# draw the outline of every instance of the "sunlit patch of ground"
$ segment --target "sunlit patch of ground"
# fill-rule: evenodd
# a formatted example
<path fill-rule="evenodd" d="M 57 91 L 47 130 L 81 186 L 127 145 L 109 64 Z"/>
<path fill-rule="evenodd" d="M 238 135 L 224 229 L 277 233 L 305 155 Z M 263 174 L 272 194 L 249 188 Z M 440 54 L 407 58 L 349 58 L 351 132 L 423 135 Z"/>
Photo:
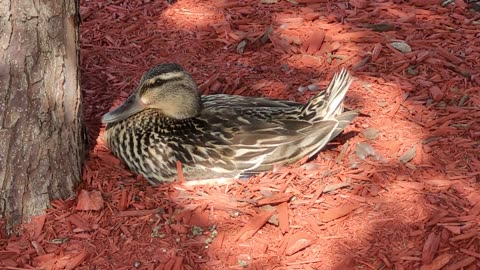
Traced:
<path fill-rule="evenodd" d="M 55 202 L 45 218 L 31 224 L 29 234 L 3 241 L 0 265 L 15 268 L 43 265 L 50 269 L 75 266 L 79 269 L 445 269 L 474 269 L 480 268 L 480 200 L 479 183 L 480 97 L 478 13 L 461 6 L 454 8 L 416 1 L 405 3 L 354 1 L 331 3 L 304 0 L 298 5 L 282 1 L 199 1 L 183 0 L 170 5 L 162 1 L 94 1 L 81 2 L 83 22 L 81 31 L 82 82 L 86 118 L 94 145 L 85 168 L 82 189 L 99 192 L 104 203 L 102 211 L 75 210 L 86 201 L 75 199 Z M 222 184 L 174 183 L 152 188 L 140 177 L 133 176 L 109 153 L 101 136 L 100 116 L 129 95 L 145 70 L 159 62 L 180 62 L 192 74 L 205 94 L 223 93 L 274 97 L 305 102 L 315 91 L 299 91 L 299 87 L 313 85 L 323 89 L 342 66 L 350 69 L 356 78 L 346 98 L 346 107 L 359 110 L 363 114 L 334 142 L 311 162 L 280 169 L 275 173 L 262 174 L 246 181 L 231 181 Z M 412 52 L 400 52 L 393 42 L 408 44 Z M 245 47 L 238 47 L 243 40 L 248 40 Z"/>

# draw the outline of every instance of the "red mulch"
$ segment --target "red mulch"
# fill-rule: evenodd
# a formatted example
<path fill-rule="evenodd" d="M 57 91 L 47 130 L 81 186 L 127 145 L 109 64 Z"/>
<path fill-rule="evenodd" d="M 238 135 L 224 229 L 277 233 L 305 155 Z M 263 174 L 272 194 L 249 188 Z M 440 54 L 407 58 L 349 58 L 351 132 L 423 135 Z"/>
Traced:
<path fill-rule="evenodd" d="M 83 0 L 81 4 L 81 67 L 85 116 L 93 143 L 78 196 L 66 201 L 56 200 L 45 215 L 26 225 L 22 236 L 1 239 L 0 266 L 5 269 L 235 269 L 480 269 L 480 30 L 480 13 L 468 8 L 462 0 L 442 8 L 438 0 L 382 1 L 272 0 L 240 1 L 181 0 L 171 5 L 159 0 L 112 1 Z M 347 130 L 313 161 L 257 176 L 247 181 L 203 182 L 183 182 L 152 187 L 141 177 L 135 177 L 106 149 L 99 120 L 101 115 L 126 98 L 134 88 L 142 73 L 154 64 L 168 61 L 179 62 L 192 73 L 204 93 L 226 93 L 306 101 L 315 91 L 298 91 L 312 84 L 323 88 L 341 67 L 349 68 L 356 78 L 346 101 L 348 107 L 364 113 Z M 410 45 L 411 52 L 401 52 L 396 47 Z"/>

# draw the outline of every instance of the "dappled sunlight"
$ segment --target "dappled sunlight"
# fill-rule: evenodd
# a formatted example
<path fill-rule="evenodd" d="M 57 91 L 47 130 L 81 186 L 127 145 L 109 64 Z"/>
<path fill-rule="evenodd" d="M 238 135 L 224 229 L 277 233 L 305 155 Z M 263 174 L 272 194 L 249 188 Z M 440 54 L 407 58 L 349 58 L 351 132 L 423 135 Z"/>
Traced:
<path fill-rule="evenodd" d="M 70 255 L 80 250 L 91 255 L 84 264 L 102 269 L 139 265 L 145 269 L 343 269 L 430 269 L 432 260 L 455 269 L 478 265 L 480 247 L 477 240 L 480 221 L 480 158 L 478 151 L 480 134 L 479 55 L 478 17 L 467 9 L 426 5 L 421 1 L 372 3 L 368 1 L 321 1 L 296 5 L 289 1 L 217 1 L 181 0 L 171 5 L 161 1 L 121 2 L 92 1 L 82 3 L 82 84 L 85 100 L 84 105 L 91 138 L 96 141 L 84 170 L 84 190 L 101 191 L 106 207 L 101 211 L 78 211 L 75 199 L 55 203 L 46 219 L 40 242 L 51 253 Z M 103 138 L 103 128 L 99 122 L 101 115 L 125 100 L 135 88 L 142 74 L 152 66 L 164 62 L 179 62 L 193 76 L 203 94 L 232 94 L 278 98 L 304 102 L 327 86 L 334 74 L 345 66 L 355 78 L 345 100 L 345 107 L 362 113 L 345 131 L 309 162 L 304 161 L 244 180 L 175 182 L 153 187 L 141 176 L 135 176 L 110 153 Z M 60 248 L 47 240 L 69 238 Z"/>
<path fill-rule="evenodd" d="M 199 38 L 207 38 L 212 35 L 208 28 L 210 27 L 215 28 L 220 34 L 222 30 L 218 28 L 225 24 L 225 16 L 222 8 L 220 8 L 208 2 L 195 0 L 191 2 L 180 1 L 174 5 L 169 5 L 162 13 L 157 23 L 159 28 L 165 28 L 165 23 L 169 23 L 171 28 L 180 28 L 184 31 L 196 31 L 191 33 L 194 34 Z"/>
<path fill-rule="evenodd" d="M 459 113 L 457 106 L 438 104 L 435 85 L 442 83 L 441 91 L 466 85 L 462 78 L 456 77 L 446 80 L 450 75 L 445 72 L 432 75 L 432 70 L 443 63 L 444 54 L 432 53 L 428 44 L 418 39 L 438 27 L 429 23 L 428 18 L 446 19 L 434 11 L 390 8 L 385 4 L 377 4 L 372 14 L 350 9 L 351 23 L 336 21 L 345 14 L 330 5 L 330 11 L 313 9 L 272 10 L 267 19 L 246 15 L 249 19 L 231 17 L 233 10 L 226 11 L 209 3 L 192 4 L 185 0 L 166 8 L 159 17 L 155 31 L 176 40 L 160 44 L 159 55 L 165 59 L 182 63 L 193 75 L 204 94 L 222 93 L 272 97 L 305 102 L 315 91 L 299 91 L 299 87 L 314 84 L 321 91 L 326 87 L 335 72 L 345 66 L 353 68 L 354 81 L 346 99 L 346 107 L 364 113 L 345 132 L 356 132 L 353 137 L 338 137 L 342 144 L 335 143 L 310 163 L 283 168 L 277 173 L 263 174 L 246 182 L 230 181 L 214 184 L 174 184 L 155 188 L 164 198 L 159 203 L 159 196 L 147 191 L 144 196 L 128 171 L 120 168 L 119 161 L 111 157 L 103 145 L 95 149 L 98 159 L 92 159 L 87 179 L 110 179 L 102 182 L 91 180 L 93 187 L 110 192 L 119 200 L 119 209 L 125 209 L 124 199 L 111 180 L 130 185 L 128 194 L 138 194 L 145 197 L 131 206 L 152 205 L 152 199 L 163 206 L 175 222 L 173 227 L 165 226 L 166 239 L 156 245 L 168 247 L 178 239 L 184 239 L 180 254 L 164 253 L 165 260 L 202 263 L 211 269 L 221 269 L 227 266 L 239 268 L 243 265 L 268 267 L 300 268 L 314 266 L 328 270 L 347 259 L 347 269 L 362 267 L 366 268 L 391 267 L 410 269 L 421 265 L 424 256 L 435 256 L 421 250 L 434 225 L 444 238 L 467 235 L 475 223 L 475 217 L 467 218 L 465 211 L 479 199 L 475 192 L 475 180 L 478 174 L 468 162 L 479 163 L 468 151 L 474 144 L 458 127 L 473 124 L 473 117 L 454 127 L 448 112 Z M 421 23 L 424 33 L 394 35 L 375 31 L 366 22 L 374 23 L 373 13 L 381 27 L 399 27 L 409 27 L 413 22 Z M 219 233 L 206 250 L 202 249 L 205 240 L 214 235 L 212 230 L 194 238 L 186 237 L 185 232 L 192 224 L 215 225 L 215 231 Z M 255 205 L 258 200 L 286 194 L 294 198 L 279 204 L 264 208 Z M 415 49 L 412 53 L 401 54 L 389 42 L 404 39 Z M 275 218 L 257 228 L 251 228 L 264 213 L 273 210 Z M 242 55 L 236 52 L 236 47 L 244 38 L 249 40 Z M 256 14 L 255 8 L 240 5 L 237 9 L 245 14 Z M 258 42 L 270 25 L 274 27 L 265 43 Z M 405 71 L 412 64 L 416 65 L 417 75 L 413 77 Z M 371 150 L 367 156 L 359 150 L 359 143 Z M 451 139 L 457 134 L 465 137 L 463 142 Z M 243 234 L 254 233 L 251 237 L 238 241 Z M 201 223 L 195 215 L 203 217 Z M 443 243 L 442 250 L 449 250 Z"/>
<path fill-rule="evenodd" d="M 261 17 L 252 6 L 240 6 L 224 10 L 208 3 L 179 2 L 166 8 L 158 18 L 155 31 L 172 40 L 160 45 L 153 43 L 142 45 L 147 50 L 156 45 L 161 59 L 180 62 L 192 73 L 204 94 L 222 93 L 282 98 L 304 102 L 316 91 L 299 91 L 299 86 L 318 85 L 318 90 L 324 89 L 336 71 L 345 66 L 353 70 L 354 82 L 346 98 L 346 107 L 364 113 L 345 132 L 357 132 L 350 138 L 342 136 L 310 163 L 283 168 L 277 173 L 264 174 L 244 182 L 232 181 L 220 184 L 174 184 L 153 188 L 136 187 L 128 171 L 121 169 L 119 161 L 111 157 L 105 147 L 96 148 L 97 159 L 92 159 L 87 179 L 111 179 L 106 181 L 91 180 L 92 187 L 114 194 L 113 206 L 134 215 L 137 207 L 152 207 L 152 200 L 165 207 L 167 217 L 173 218 L 174 224 L 161 227 L 166 238 L 160 241 L 153 240 L 156 246 L 181 248 L 179 253 L 163 252 L 162 258 L 169 262 L 200 263 L 211 269 L 243 266 L 331 269 L 346 259 L 352 258 L 345 269 L 391 267 L 410 269 L 419 267 L 428 252 L 422 250 L 428 235 L 438 230 L 445 239 L 458 236 L 457 244 L 474 226 L 476 217 L 466 218 L 467 212 L 478 200 L 475 194 L 475 180 L 478 174 L 467 162 L 479 163 L 468 151 L 474 144 L 458 127 L 473 124 L 474 118 L 464 121 L 455 127 L 448 113 L 458 113 L 458 107 L 438 104 L 436 84 L 442 84 L 441 91 L 466 85 L 462 78 L 452 76 L 446 72 L 432 74 L 442 63 L 444 55 L 430 52 L 431 44 L 418 40 L 432 30 L 435 39 L 437 25 L 430 25 L 428 18 L 447 20 L 435 11 L 392 8 L 390 3 L 378 4 L 371 14 L 358 10 L 347 10 L 349 21 L 337 21 L 347 14 L 334 7 L 305 9 L 276 9 Z M 373 31 L 366 23 L 397 23 L 393 27 L 409 27 L 417 21 L 426 33 L 396 34 Z M 213 242 L 204 249 L 204 241 L 214 235 L 212 230 L 192 239 L 187 232 L 193 224 L 214 225 L 218 234 Z M 255 206 L 259 199 L 268 199 L 273 195 L 288 195 L 289 200 L 265 208 Z M 415 49 L 412 53 L 401 54 L 389 42 L 403 39 Z M 111 180 L 130 187 L 126 196 L 141 196 L 138 202 L 124 203 L 124 193 Z M 257 225 L 257 219 L 273 209 L 275 219 Z M 236 53 L 236 46 L 245 38 L 250 41 L 242 54 Z M 264 43 L 258 42 L 270 24 L 274 29 Z M 360 143 L 374 151 L 367 157 L 358 150 Z M 137 219 L 151 231 L 155 226 L 133 217 L 129 220 L 133 225 Z M 246 17 L 231 17 L 236 9 Z M 464 135 L 464 142 L 454 139 L 450 136 Z M 149 251 L 137 257 L 151 258 Z M 415 70 L 409 70 L 415 77 L 405 71 L 413 64 Z M 244 234 L 254 236 L 239 241 Z M 192 216 L 203 216 L 202 222 Z M 442 250 L 449 250 L 444 241 Z"/>

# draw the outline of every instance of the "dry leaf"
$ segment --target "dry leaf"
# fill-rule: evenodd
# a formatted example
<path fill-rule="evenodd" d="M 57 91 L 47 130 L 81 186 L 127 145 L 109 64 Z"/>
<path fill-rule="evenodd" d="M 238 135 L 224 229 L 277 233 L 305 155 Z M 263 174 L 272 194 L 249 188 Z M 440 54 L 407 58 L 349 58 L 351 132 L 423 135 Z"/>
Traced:
<path fill-rule="evenodd" d="M 403 163 L 407 163 L 409 162 L 415 157 L 416 153 L 416 145 L 414 145 L 411 149 L 406 152 L 401 156 L 400 155 L 399 161 Z"/>

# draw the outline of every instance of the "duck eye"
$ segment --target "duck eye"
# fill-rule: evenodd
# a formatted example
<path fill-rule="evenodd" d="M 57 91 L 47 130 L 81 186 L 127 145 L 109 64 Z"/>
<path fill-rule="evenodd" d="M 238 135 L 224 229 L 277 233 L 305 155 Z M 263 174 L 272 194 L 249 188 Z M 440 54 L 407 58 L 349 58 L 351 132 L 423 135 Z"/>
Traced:
<path fill-rule="evenodd" d="M 155 79 L 153 82 L 150 83 L 150 87 L 158 87 L 164 84 L 165 84 L 166 81 L 160 78 Z"/>

